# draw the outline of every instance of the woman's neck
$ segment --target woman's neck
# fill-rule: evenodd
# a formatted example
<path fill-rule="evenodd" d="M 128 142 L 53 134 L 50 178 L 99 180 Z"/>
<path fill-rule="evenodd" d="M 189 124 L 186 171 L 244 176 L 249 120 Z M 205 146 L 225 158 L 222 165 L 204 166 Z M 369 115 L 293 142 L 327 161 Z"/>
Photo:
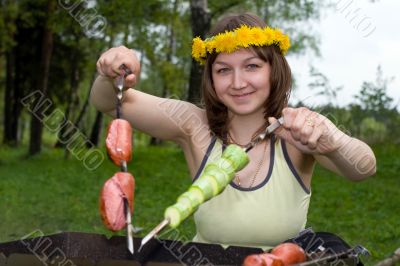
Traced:
<path fill-rule="evenodd" d="M 266 124 L 263 113 L 256 113 L 244 116 L 231 114 L 230 119 L 230 123 L 228 127 L 228 132 L 231 138 L 231 141 L 236 142 L 236 144 L 245 145 L 250 142 L 255 135 L 260 129 L 262 127 Z"/>

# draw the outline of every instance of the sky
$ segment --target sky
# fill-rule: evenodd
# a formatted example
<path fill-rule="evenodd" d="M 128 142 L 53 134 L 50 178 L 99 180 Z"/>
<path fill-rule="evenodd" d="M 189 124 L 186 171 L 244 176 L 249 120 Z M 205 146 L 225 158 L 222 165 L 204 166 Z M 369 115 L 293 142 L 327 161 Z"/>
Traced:
<path fill-rule="evenodd" d="M 320 35 L 320 48 L 321 56 L 317 57 L 311 53 L 301 56 L 288 56 L 287 59 L 290 65 L 297 84 L 296 89 L 292 92 L 291 103 L 296 103 L 300 100 L 311 106 L 318 103 L 326 102 L 325 98 L 315 96 L 315 91 L 308 89 L 308 83 L 312 81 L 309 75 L 309 66 L 313 65 L 317 70 L 327 76 L 332 87 L 344 86 L 338 93 L 338 104 L 343 106 L 355 101 L 354 96 L 359 93 L 363 81 L 375 82 L 378 64 L 382 67 L 383 76 L 388 78 L 394 77 L 393 81 L 389 84 L 387 92 L 390 97 L 394 98 L 394 104 L 400 104 L 400 0 L 379 0 L 374 3 L 364 0 L 332 0 L 333 9 L 325 12 L 316 25 L 316 30 Z"/>

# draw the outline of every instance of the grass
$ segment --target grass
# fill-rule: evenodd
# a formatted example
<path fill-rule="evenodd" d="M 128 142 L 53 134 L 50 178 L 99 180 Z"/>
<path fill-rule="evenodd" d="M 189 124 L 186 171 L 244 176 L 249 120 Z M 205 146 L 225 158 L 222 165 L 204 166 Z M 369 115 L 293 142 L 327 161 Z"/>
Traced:
<path fill-rule="evenodd" d="M 46 148 L 41 155 L 29 158 L 25 157 L 26 147 L 16 149 L 0 146 L 0 242 L 16 240 L 38 229 L 45 234 L 50 234 L 65 231 L 77 231 L 99 233 L 111 236 L 110 232 L 105 229 L 99 216 L 98 207 L 99 192 L 105 180 L 119 169 L 106 159 L 95 171 L 88 171 L 82 162 L 73 157 L 65 161 L 62 150 Z M 392 146 L 380 146 L 375 149 L 378 160 L 378 172 L 376 176 L 360 183 L 353 183 L 317 167 L 313 182 L 313 193 L 309 214 L 308 225 L 316 231 L 326 231 L 336 233 L 352 245 L 361 244 L 372 252 L 372 258 L 365 263 L 370 266 L 388 256 L 400 246 L 399 195 L 400 182 L 398 175 L 400 171 L 400 161 L 396 159 L 400 156 L 400 148 Z M 173 203 L 177 196 L 187 188 L 190 183 L 189 175 L 182 152 L 173 146 L 161 147 L 146 147 L 140 146 L 135 148 L 134 157 L 128 168 L 134 175 L 136 180 L 134 225 L 145 228 L 140 237 L 161 221 L 165 207 Z M 195 230 L 193 220 L 190 219 L 178 227 L 184 238 L 191 239 Z"/>

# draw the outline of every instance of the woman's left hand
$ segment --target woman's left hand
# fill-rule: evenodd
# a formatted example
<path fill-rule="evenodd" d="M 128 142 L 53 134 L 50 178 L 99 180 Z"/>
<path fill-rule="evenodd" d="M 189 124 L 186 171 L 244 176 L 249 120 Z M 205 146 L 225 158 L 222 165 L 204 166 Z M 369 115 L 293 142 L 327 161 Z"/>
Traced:
<path fill-rule="evenodd" d="M 281 127 L 274 132 L 275 134 L 296 147 L 304 153 L 311 154 L 327 154 L 337 150 L 344 143 L 346 135 L 341 131 L 328 119 L 324 116 L 305 107 L 295 108 L 290 108 L 288 107 L 283 109 L 283 115 L 284 121 Z M 277 119 L 270 117 L 268 122 L 273 123 Z"/>

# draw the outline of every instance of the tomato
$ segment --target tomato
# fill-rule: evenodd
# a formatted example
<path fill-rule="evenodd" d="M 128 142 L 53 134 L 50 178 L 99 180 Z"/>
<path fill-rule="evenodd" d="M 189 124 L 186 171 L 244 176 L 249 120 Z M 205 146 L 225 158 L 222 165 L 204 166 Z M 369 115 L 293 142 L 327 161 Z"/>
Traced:
<path fill-rule="evenodd" d="M 282 266 L 284 265 L 281 259 L 274 255 L 269 253 L 264 253 L 260 254 L 255 254 L 247 256 L 244 261 L 243 266 Z"/>
<path fill-rule="evenodd" d="M 259 254 L 255 254 L 251 255 L 248 255 L 245 259 L 243 263 L 243 266 L 264 266 L 263 261 Z"/>
<path fill-rule="evenodd" d="M 274 248 L 271 252 L 271 254 L 275 255 L 280 258 L 283 262 L 284 265 L 286 266 L 299 263 L 306 261 L 306 257 L 305 252 L 301 247 L 293 243 L 282 243 Z"/>

